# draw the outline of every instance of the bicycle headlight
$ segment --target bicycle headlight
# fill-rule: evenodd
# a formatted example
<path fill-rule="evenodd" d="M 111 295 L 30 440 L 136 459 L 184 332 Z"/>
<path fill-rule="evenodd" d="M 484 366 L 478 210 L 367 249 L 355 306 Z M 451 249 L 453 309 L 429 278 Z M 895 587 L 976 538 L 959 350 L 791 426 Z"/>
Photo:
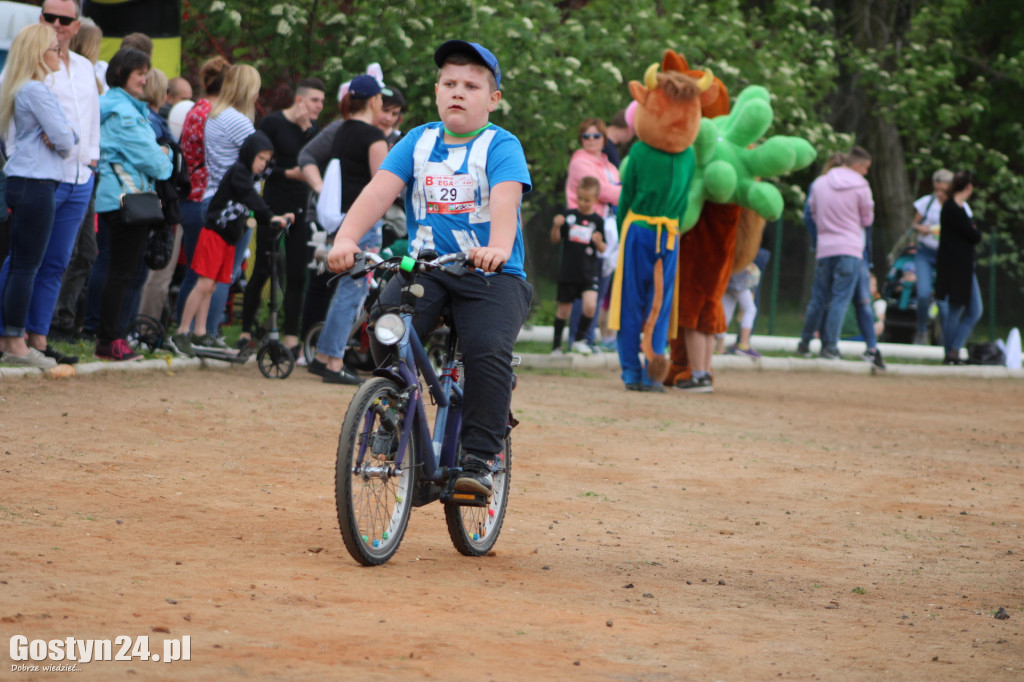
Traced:
<path fill-rule="evenodd" d="M 376 322 L 374 328 L 374 334 L 376 338 L 380 343 L 388 346 L 397 344 L 402 338 L 405 332 L 405 324 L 401 318 L 396 314 L 391 313 L 381 316 Z"/>

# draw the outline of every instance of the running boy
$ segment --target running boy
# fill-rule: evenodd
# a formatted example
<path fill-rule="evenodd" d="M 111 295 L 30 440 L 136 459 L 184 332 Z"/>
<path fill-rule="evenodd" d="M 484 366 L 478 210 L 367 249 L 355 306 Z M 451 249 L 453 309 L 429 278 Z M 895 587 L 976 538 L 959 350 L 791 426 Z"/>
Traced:
<path fill-rule="evenodd" d="M 201 231 L 190 267 L 200 276 L 187 298 L 178 327 L 180 332 L 171 337 L 171 345 L 179 354 L 194 355 L 194 347 L 223 350 L 227 347 L 215 339 L 206 327 L 211 298 L 218 282 L 231 283 L 236 244 L 244 234 L 250 211 L 254 214 L 256 223 L 262 227 L 272 223 L 282 226 L 295 220 L 292 212 L 276 217 L 259 194 L 257 183 L 269 176 L 269 165 L 274 153 L 273 145 L 265 133 L 256 130 L 242 144 L 237 161 L 229 168 L 211 201 L 207 212 L 205 226 Z M 195 320 L 195 331 L 190 337 L 187 331 Z"/>
<path fill-rule="evenodd" d="M 561 336 L 575 300 L 582 299 L 582 313 L 575 338 L 570 345 L 570 351 L 588 355 L 592 352 L 585 339 L 593 318 L 596 313 L 601 264 L 598 254 L 604 252 L 607 247 L 604 237 L 603 219 L 593 211 L 600 191 L 600 182 L 596 177 L 582 177 L 577 187 L 577 209 L 570 209 L 555 217 L 551 233 L 551 243 L 561 244 L 561 258 L 557 278 L 557 303 L 552 351 L 553 355 L 561 354 Z"/>
<path fill-rule="evenodd" d="M 515 136 L 487 121 L 501 99 L 501 72 L 496 56 L 479 44 L 451 40 L 440 46 L 433 57 L 439 69 L 434 96 L 441 121 L 420 126 L 403 136 L 384 160 L 381 168 L 351 207 L 336 236 L 327 264 L 334 273 L 352 268 L 360 237 L 383 215 L 407 182 L 406 211 L 411 254 L 428 249 L 442 254 L 466 251 L 479 271 L 476 276 L 454 277 L 438 270 L 419 277 L 426 293 L 416 303 L 415 328 L 422 338 L 435 327 L 442 307 L 449 303 L 461 338 L 466 379 L 463 412 L 462 444 L 466 454 L 455 490 L 489 495 L 492 489 L 491 462 L 503 449 L 512 389 L 511 349 L 529 310 L 532 292 L 523 269 L 524 248 L 519 210 L 523 194 L 532 188 L 523 148 Z M 385 306 L 399 303 L 400 278 L 393 279 L 379 297 Z"/>

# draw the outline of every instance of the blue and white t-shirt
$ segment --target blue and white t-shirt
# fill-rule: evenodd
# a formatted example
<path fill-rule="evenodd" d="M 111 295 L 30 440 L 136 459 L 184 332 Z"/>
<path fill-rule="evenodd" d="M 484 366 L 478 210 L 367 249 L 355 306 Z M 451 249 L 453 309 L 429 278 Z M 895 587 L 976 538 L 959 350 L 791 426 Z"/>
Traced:
<path fill-rule="evenodd" d="M 493 125 L 467 143 L 451 145 L 444 143 L 442 122 L 434 122 L 416 128 L 403 137 L 387 155 L 381 168 L 402 178 L 407 183 L 406 210 L 411 254 L 424 249 L 433 249 L 439 254 L 462 252 L 477 246 L 486 246 L 489 242 L 491 218 L 489 202 L 490 188 L 502 182 L 513 181 L 523 184 L 523 194 L 533 189 L 521 143 L 513 134 Z M 525 279 L 521 217 L 517 209 L 517 232 L 511 255 L 502 271 Z"/>
<path fill-rule="evenodd" d="M 234 164 L 243 143 L 255 130 L 252 122 L 243 114 L 232 107 L 228 107 L 215 119 L 211 117 L 207 119 L 204 133 L 206 166 L 208 170 L 208 180 L 203 199 L 212 198 L 228 169 Z"/>

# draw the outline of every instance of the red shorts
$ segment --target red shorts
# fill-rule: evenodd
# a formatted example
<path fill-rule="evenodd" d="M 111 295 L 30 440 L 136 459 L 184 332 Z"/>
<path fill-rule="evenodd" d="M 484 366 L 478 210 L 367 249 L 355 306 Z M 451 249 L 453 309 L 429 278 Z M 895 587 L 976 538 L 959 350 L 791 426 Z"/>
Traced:
<path fill-rule="evenodd" d="M 200 275 L 222 283 L 231 284 L 235 252 L 235 246 L 229 245 L 215 232 L 204 227 L 201 231 L 190 268 Z"/>

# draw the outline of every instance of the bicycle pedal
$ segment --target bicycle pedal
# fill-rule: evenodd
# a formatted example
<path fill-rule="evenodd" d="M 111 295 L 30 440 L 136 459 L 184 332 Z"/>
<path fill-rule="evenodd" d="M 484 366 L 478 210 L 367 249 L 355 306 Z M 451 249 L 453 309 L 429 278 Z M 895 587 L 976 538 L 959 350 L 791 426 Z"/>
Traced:
<path fill-rule="evenodd" d="M 490 496 L 485 494 L 453 490 L 445 496 L 443 496 L 443 501 L 448 502 L 462 506 L 483 507 L 489 506 L 490 500 Z"/>

